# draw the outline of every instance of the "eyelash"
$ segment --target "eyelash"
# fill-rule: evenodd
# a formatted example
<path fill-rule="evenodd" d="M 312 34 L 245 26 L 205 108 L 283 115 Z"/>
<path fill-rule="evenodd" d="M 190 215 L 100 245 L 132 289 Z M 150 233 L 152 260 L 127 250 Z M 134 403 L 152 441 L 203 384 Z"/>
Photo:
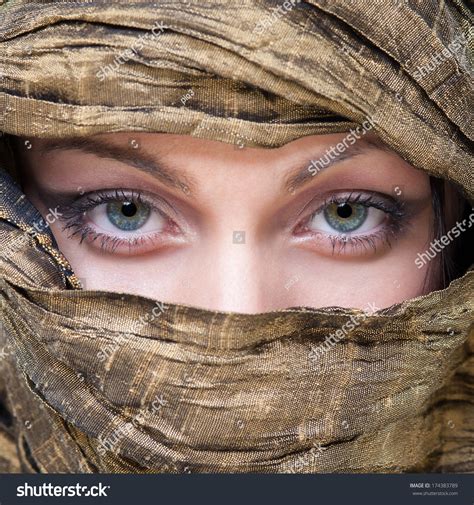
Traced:
<path fill-rule="evenodd" d="M 331 244 L 332 250 L 332 254 L 340 254 L 345 252 L 347 247 L 351 247 L 351 252 L 357 253 L 366 251 L 370 248 L 375 254 L 377 251 L 378 244 L 382 243 L 389 247 L 392 245 L 392 239 L 398 237 L 408 225 L 407 220 L 408 216 L 404 202 L 393 198 L 381 195 L 375 192 L 361 192 L 357 193 L 351 192 L 348 196 L 344 197 L 340 195 L 332 195 L 325 199 L 315 211 L 301 221 L 297 228 L 301 231 L 314 235 L 320 236 L 321 232 L 316 233 L 306 229 L 305 232 L 305 226 L 317 215 L 324 211 L 325 208 L 332 204 L 354 204 L 356 203 L 368 208 L 375 208 L 382 211 L 387 214 L 388 220 L 383 229 L 373 233 L 362 235 L 325 235 Z"/>
<path fill-rule="evenodd" d="M 84 217 L 87 212 L 100 205 L 120 201 L 128 201 L 137 204 L 144 204 L 149 206 L 151 210 L 157 212 L 165 219 L 172 224 L 174 231 L 179 228 L 175 221 L 154 202 L 152 198 L 149 198 L 139 191 L 122 189 L 115 189 L 113 190 L 101 190 L 88 193 L 78 200 L 61 207 L 61 220 L 65 223 L 63 227 L 63 231 L 72 230 L 68 237 L 72 238 L 80 234 L 80 244 L 87 240 L 90 244 L 100 239 L 100 244 L 101 250 L 112 253 L 119 247 L 123 246 L 128 247 L 130 253 L 136 248 L 151 244 L 151 245 L 158 244 L 163 235 L 170 232 L 155 232 L 151 235 L 141 236 L 126 238 L 114 236 L 98 232 L 93 229 L 88 225 L 84 223 Z"/>
<path fill-rule="evenodd" d="M 113 190 L 100 190 L 86 194 L 80 199 L 61 207 L 61 219 L 64 223 L 63 231 L 72 230 L 68 238 L 80 235 L 80 244 L 86 240 L 91 243 L 100 240 L 101 250 L 113 253 L 119 247 L 128 246 L 129 254 L 134 249 L 148 245 L 158 245 L 163 236 L 171 232 L 175 233 L 179 228 L 175 221 L 155 203 L 156 198 L 148 197 L 138 190 L 115 189 Z M 356 193 L 352 192 L 347 196 L 343 196 L 336 194 L 331 195 L 322 202 L 315 211 L 299 222 L 295 229 L 295 234 L 299 235 L 306 234 L 314 237 L 324 235 L 331 245 L 333 255 L 344 253 L 348 247 L 355 253 L 366 251 L 370 248 L 375 253 L 380 242 L 391 248 L 391 240 L 399 235 L 407 225 L 407 214 L 404 203 L 399 200 L 373 192 L 361 192 Z M 157 212 L 172 225 L 170 230 L 157 232 L 143 236 L 124 238 L 97 232 L 84 222 L 84 217 L 87 212 L 100 205 L 124 200 L 139 204 L 144 204 L 149 206 L 151 210 Z M 388 220 L 383 229 L 376 232 L 364 235 L 328 235 L 306 229 L 309 222 L 331 204 L 359 204 L 369 208 L 375 208 L 387 214 Z M 306 207 L 312 204 L 312 200 Z"/>

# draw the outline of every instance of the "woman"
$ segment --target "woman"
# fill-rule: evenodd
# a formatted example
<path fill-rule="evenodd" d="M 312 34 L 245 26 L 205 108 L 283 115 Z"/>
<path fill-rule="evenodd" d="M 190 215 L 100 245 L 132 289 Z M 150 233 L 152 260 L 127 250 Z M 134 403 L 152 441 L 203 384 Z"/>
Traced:
<path fill-rule="evenodd" d="M 35 139 L 29 151 L 21 141 L 15 149 L 23 161 L 21 179 L 25 193 L 45 217 L 53 208 L 57 217 L 50 226 L 61 249 L 86 288 L 135 293 L 172 303 L 183 303 L 215 310 L 256 313 L 295 306 L 336 306 L 365 308 L 371 301 L 381 308 L 428 292 L 444 285 L 438 254 L 419 267 L 414 258 L 421 257 L 430 242 L 464 218 L 453 189 L 449 191 L 443 204 L 432 203 L 440 194 L 426 173 L 419 172 L 370 134 L 347 147 L 315 174 L 308 171 L 311 161 L 346 139 L 344 134 L 310 135 L 274 149 L 247 148 L 240 151 L 222 142 L 162 134 L 135 134 L 139 149 L 128 145 L 129 133 L 114 133 L 76 139 Z M 439 207 L 443 225 L 436 230 L 435 208 Z"/>
<path fill-rule="evenodd" d="M 470 12 L 458 1 L 440 11 L 434 1 L 415 8 L 404 3 L 377 5 L 315 1 L 296 3 L 249 2 L 237 7 L 220 2 L 123 5 L 5 5 L 4 9 L 4 145 L 1 212 L 2 272 L 6 356 L 3 373 L 5 469 L 48 472 L 349 472 L 472 471 L 472 324 L 472 255 L 466 246 L 472 227 L 473 182 L 470 149 L 472 130 L 468 106 L 473 91 L 469 73 Z M 12 21 L 22 14 L 29 16 L 24 26 Z"/>

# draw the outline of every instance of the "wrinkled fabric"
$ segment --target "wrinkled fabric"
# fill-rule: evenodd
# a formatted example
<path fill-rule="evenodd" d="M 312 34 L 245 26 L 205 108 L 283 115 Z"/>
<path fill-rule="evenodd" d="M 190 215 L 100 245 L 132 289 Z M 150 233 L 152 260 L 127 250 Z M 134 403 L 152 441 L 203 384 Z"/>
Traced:
<path fill-rule="evenodd" d="M 84 290 L 48 229 L 35 231 L 41 217 L 14 182 L 15 160 L 4 143 L 1 153 L 0 200 L 0 293 L 2 304 L 0 347 L 0 470 L 35 472 L 337 472 L 474 471 L 474 385 L 473 269 L 444 289 L 367 315 L 356 309 L 299 307 L 256 315 L 224 313 L 176 305 L 127 294 Z M 414 166 L 458 185 L 472 204 L 474 197 L 472 161 L 472 15 L 463 2 L 316 1 L 298 3 L 281 17 L 274 15 L 275 2 L 172 1 L 164 2 L 48 2 L 8 1 L 0 7 L 0 130 L 8 134 L 36 137 L 80 136 L 119 131 L 179 133 L 251 146 L 276 147 L 306 135 L 347 131 L 370 118 L 379 137 Z M 343 339 L 315 360 L 312 350 L 353 318 L 359 322 Z M 157 22 L 167 26 L 153 39 L 143 39 Z M 134 47 L 128 60 L 117 64 L 117 56 Z M 433 57 L 449 47 L 453 50 L 434 64 Z M 182 99 L 191 88 L 193 95 L 183 103 Z"/>

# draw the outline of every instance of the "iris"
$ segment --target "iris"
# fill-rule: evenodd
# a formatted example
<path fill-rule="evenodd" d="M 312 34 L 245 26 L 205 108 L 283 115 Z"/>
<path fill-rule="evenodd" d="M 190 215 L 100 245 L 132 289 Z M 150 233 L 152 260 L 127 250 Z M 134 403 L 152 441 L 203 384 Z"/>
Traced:
<path fill-rule="evenodd" d="M 150 215 L 150 207 L 141 203 L 129 201 L 115 201 L 113 202 L 109 202 L 106 209 L 107 217 L 114 226 L 124 231 L 134 231 L 142 227 L 148 219 Z"/>
<path fill-rule="evenodd" d="M 368 208 L 362 204 L 354 203 L 333 203 L 324 208 L 324 216 L 328 224 L 337 231 L 342 233 L 354 231 L 363 225 L 367 218 L 368 212 Z"/>

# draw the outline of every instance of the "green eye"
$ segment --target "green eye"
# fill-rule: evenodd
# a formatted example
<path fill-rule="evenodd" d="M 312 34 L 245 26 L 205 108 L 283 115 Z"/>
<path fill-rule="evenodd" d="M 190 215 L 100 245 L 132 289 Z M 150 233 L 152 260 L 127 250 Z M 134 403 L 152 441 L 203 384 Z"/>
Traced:
<path fill-rule="evenodd" d="M 118 201 L 107 203 L 106 210 L 107 217 L 112 224 L 121 230 L 126 231 L 134 231 L 142 227 L 148 219 L 150 215 L 150 207 L 141 203 L 137 203 L 130 201 Z"/>
<path fill-rule="evenodd" d="M 365 206 L 358 203 L 333 203 L 324 208 L 324 217 L 329 225 L 334 229 L 342 233 L 352 232 L 362 226 L 366 220 L 368 215 L 368 208 Z"/>

